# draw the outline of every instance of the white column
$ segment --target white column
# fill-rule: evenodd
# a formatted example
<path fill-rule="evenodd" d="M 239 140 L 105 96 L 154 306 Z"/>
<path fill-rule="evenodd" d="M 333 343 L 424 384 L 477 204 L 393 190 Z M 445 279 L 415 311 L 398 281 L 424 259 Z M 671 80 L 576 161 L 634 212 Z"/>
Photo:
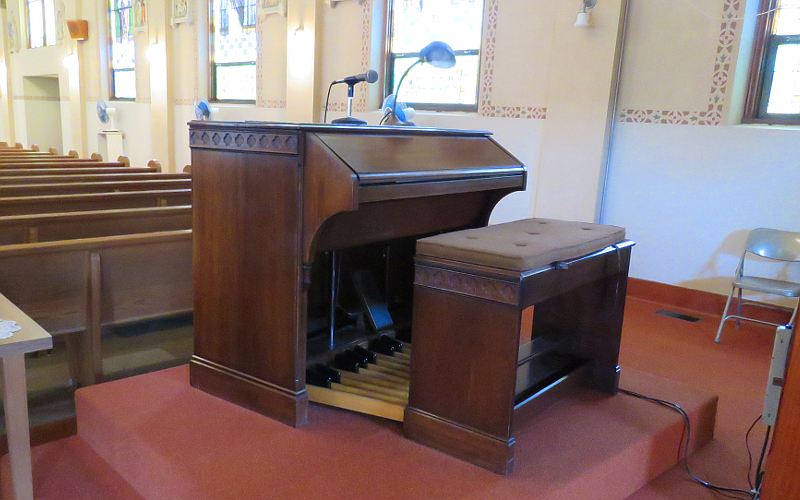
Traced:
<path fill-rule="evenodd" d="M 149 46 L 147 50 L 147 55 L 149 62 L 150 86 L 150 121 L 152 152 L 154 159 L 160 160 L 166 171 L 173 172 L 180 171 L 175 164 L 174 146 L 173 107 L 173 96 L 170 78 L 171 67 L 169 58 L 171 39 L 168 32 L 171 20 L 171 2 L 149 2 L 148 7 Z"/>

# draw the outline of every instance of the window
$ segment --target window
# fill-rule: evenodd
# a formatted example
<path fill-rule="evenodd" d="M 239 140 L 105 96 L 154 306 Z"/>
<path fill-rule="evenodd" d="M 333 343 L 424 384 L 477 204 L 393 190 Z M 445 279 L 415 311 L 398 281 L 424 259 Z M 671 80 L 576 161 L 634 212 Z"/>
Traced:
<path fill-rule="evenodd" d="M 26 6 L 28 30 L 28 47 L 33 48 L 54 45 L 56 41 L 56 32 L 54 0 L 26 0 Z"/>
<path fill-rule="evenodd" d="M 387 61 L 387 94 L 395 92 L 398 81 L 406 69 L 418 59 L 420 50 L 430 42 L 437 40 L 446 42 L 455 50 L 457 62 L 455 67 L 450 69 L 440 69 L 425 65 L 415 67 L 404 81 L 399 101 L 409 103 L 418 109 L 477 111 L 480 56 L 484 4 L 483 0 L 389 0 L 389 45 Z"/>
<path fill-rule="evenodd" d="M 256 73 L 257 39 L 256 23 L 257 15 L 257 0 L 210 0 L 211 36 L 211 99 L 219 101 L 256 101 Z"/>
<path fill-rule="evenodd" d="M 753 122 L 800 124 L 800 0 L 761 0 L 761 12 L 771 11 L 759 18 L 744 121 Z"/>
<path fill-rule="evenodd" d="M 112 99 L 136 99 L 135 52 L 135 42 L 133 33 L 132 0 L 109 0 L 109 31 L 110 35 L 109 46 L 109 55 L 111 72 L 110 93 Z"/>

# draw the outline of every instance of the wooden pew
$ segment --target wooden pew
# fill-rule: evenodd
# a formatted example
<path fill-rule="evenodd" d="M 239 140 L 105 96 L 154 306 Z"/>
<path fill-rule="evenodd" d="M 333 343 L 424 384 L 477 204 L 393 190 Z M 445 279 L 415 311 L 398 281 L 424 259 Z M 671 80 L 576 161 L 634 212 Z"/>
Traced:
<path fill-rule="evenodd" d="M 0 245 L 31 243 L 130 234 L 177 230 L 182 229 L 191 229 L 191 206 L 173 206 L 166 207 L 122 209 L 10 216 L 0 217 Z"/>
<path fill-rule="evenodd" d="M 93 182 L 107 182 L 149 180 L 191 179 L 191 175 L 186 173 L 151 173 L 151 171 L 136 173 L 113 173 L 109 174 L 104 171 L 99 173 L 76 175 L 40 175 L 20 176 L 16 177 L 12 176 L 4 176 L 0 171 L 0 186 L 14 185 L 19 184 L 49 184 L 70 183 Z"/>
<path fill-rule="evenodd" d="M 0 158 L 17 156 L 22 157 L 32 157 L 53 156 L 56 154 L 51 151 L 44 152 L 40 151 L 27 151 L 11 149 L 0 149 Z"/>
<path fill-rule="evenodd" d="M 82 333 L 66 336 L 71 375 L 82 385 L 90 385 L 102 376 L 101 331 L 104 327 L 187 313 L 192 310 L 191 230 L 174 231 L 14 245 L 0 246 L 0 288 L 4 295 L 54 335 Z"/>
<path fill-rule="evenodd" d="M 35 184 L 22 184 L 7 186 L 0 184 L 0 197 L 32 196 L 64 194 L 93 193 L 142 191 L 185 189 L 191 189 L 191 179 L 161 179 L 159 180 L 105 181 L 100 182 Z"/>
<path fill-rule="evenodd" d="M 54 155 L 46 153 L 42 154 L 33 154 L 29 155 L 13 154 L 14 155 L 0 153 L 0 162 L 8 163 L 14 161 L 29 161 L 27 160 L 36 161 L 76 161 L 80 159 L 63 155 Z"/>
<path fill-rule="evenodd" d="M 54 161 L 38 162 L 22 161 L 10 163 L 4 163 L 0 162 L 0 172 L 2 169 L 35 168 L 72 168 L 76 167 L 83 168 L 116 168 L 129 167 L 129 164 L 121 162 L 101 162 L 89 160 L 77 160 L 75 161 Z"/>
<path fill-rule="evenodd" d="M 38 146 L 35 146 L 36 149 L 31 148 L 29 149 L 24 148 L 24 146 L 20 143 L 16 143 L 16 144 L 12 146 L 10 145 L 6 142 L 1 142 L 0 144 L 0 148 L 5 149 L 9 149 L 23 151 L 38 151 Z"/>
<path fill-rule="evenodd" d="M 79 158 L 77 152 L 73 150 L 66 155 L 59 155 L 52 151 L 48 152 L 18 152 L 11 150 L 14 152 L 4 152 L 0 151 L 0 162 L 23 161 L 103 161 L 102 154 L 94 153 L 88 158 Z"/>
<path fill-rule="evenodd" d="M 58 195 L 8 197 L 0 198 L 0 214 L 7 215 L 18 215 L 114 209 L 165 206 L 187 205 L 191 203 L 191 189 L 176 189 L 172 190 L 140 191 L 128 192 L 74 194 Z"/>
<path fill-rule="evenodd" d="M 72 167 L 68 168 L 29 168 L 19 167 L 21 168 L 14 168 L 0 169 L 0 176 L 6 177 L 11 176 L 66 175 L 89 175 L 118 174 L 125 173 L 129 174 L 136 173 L 153 173 L 160 172 L 160 168 L 146 167 L 119 167 L 97 168 Z"/>

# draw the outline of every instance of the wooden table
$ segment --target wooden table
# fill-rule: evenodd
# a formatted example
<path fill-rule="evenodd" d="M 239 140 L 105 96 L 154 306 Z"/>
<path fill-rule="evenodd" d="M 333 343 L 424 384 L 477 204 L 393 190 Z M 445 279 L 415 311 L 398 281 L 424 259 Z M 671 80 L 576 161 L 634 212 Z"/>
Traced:
<path fill-rule="evenodd" d="M 0 293 L 0 319 L 16 321 L 21 328 L 9 338 L 0 339 L 0 358 L 2 362 L 3 402 L 13 489 L 16 500 L 24 500 L 33 499 L 32 474 L 25 364 L 25 354 L 31 352 L 52 348 L 52 338 L 45 330 L 7 299 Z"/>

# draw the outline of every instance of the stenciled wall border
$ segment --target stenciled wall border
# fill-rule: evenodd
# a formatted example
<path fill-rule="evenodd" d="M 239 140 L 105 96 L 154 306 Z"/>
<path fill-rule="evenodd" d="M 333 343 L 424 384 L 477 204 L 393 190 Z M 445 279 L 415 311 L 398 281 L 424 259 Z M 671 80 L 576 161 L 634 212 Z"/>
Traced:
<path fill-rule="evenodd" d="M 479 103 L 479 115 L 489 117 L 518 118 L 544 120 L 547 116 L 547 108 L 524 105 L 504 106 L 494 104 L 492 100 L 494 88 L 494 69 L 496 52 L 497 22 L 499 14 L 499 0 L 486 0 L 485 25 L 482 43 L 481 73 Z"/>
<path fill-rule="evenodd" d="M 360 72 L 367 72 L 370 68 L 371 42 L 372 18 L 372 8 L 373 0 L 366 0 L 361 3 L 361 49 Z M 368 85 L 359 85 L 356 89 L 356 93 L 353 108 L 354 112 L 368 112 Z M 328 112 L 341 113 L 346 112 L 347 108 L 347 103 L 343 100 L 333 100 L 328 103 Z M 324 102 L 320 106 L 324 111 Z"/>
<path fill-rule="evenodd" d="M 619 121 L 632 123 L 699 125 L 719 126 L 722 122 L 723 112 L 728 86 L 731 76 L 731 69 L 733 61 L 733 54 L 741 12 L 742 0 L 723 0 L 723 13 L 717 42 L 715 63 L 712 75 L 707 109 L 698 111 L 655 110 L 651 109 L 623 109 L 619 115 Z"/>

